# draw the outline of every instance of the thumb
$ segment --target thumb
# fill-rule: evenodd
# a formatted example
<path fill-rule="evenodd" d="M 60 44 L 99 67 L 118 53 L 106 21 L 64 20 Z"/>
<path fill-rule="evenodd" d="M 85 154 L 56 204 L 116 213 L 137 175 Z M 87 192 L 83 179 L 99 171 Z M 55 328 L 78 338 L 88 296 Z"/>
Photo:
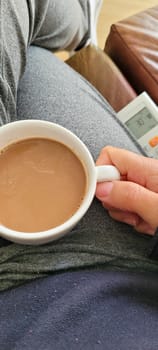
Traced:
<path fill-rule="evenodd" d="M 138 215 L 152 227 L 158 227 L 158 194 L 149 190 L 142 186 L 138 184 L 132 182 L 124 181 L 114 181 L 112 182 L 105 182 L 97 184 L 96 193 L 96 197 L 103 202 L 105 207 L 109 208 L 110 207 L 124 211 L 128 211 L 134 213 Z"/>

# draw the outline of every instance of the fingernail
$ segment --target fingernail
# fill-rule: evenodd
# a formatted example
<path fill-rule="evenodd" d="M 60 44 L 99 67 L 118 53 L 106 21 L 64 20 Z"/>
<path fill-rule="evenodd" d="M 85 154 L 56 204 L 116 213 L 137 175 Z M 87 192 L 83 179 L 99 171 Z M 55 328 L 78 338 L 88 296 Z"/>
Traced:
<path fill-rule="evenodd" d="M 150 225 L 146 224 L 144 224 L 143 227 L 139 227 L 138 225 L 138 227 L 136 226 L 135 228 L 137 232 L 140 232 L 145 233 L 150 235 L 154 235 L 156 230 L 157 229 L 152 228 Z"/>
<path fill-rule="evenodd" d="M 147 234 L 148 232 L 148 234 L 153 236 L 154 235 L 156 230 L 154 229 L 148 229 Z"/>
<path fill-rule="evenodd" d="M 101 183 L 98 185 L 97 192 L 97 196 L 102 197 L 108 196 L 110 193 L 113 187 L 113 183 L 111 182 L 103 182 L 105 183 Z"/>

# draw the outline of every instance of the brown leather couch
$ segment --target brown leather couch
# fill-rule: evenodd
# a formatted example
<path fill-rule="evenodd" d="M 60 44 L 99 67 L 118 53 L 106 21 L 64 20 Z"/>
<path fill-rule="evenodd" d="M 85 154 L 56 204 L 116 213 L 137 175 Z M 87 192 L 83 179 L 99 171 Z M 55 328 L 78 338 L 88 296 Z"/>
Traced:
<path fill-rule="evenodd" d="M 109 35 L 106 41 L 104 50 L 91 46 L 82 49 L 69 59 L 66 62 L 94 85 L 107 100 L 114 109 L 117 112 L 143 91 L 147 91 L 153 100 L 158 104 L 158 5 L 156 7 L 146 10 L 119 22 L 111 26 Z"/>

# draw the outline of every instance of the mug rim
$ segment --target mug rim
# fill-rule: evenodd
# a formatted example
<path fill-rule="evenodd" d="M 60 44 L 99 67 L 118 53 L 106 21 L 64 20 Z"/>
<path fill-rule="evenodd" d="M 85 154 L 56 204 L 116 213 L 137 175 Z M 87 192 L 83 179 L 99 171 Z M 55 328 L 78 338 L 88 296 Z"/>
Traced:
<path fill-rule="evenodd" d="M 85 196 L 80 206 L 76 212 L 67 220 L 62 224 L 44 231 L 30 232 L 17 231 L 9 228 L 0 224 L 0 236 L 14 242 L 25 244 L 40 244 L 49 242 L 57 239 L 68 234 L 71 230 L 82 218 L 85 214 L 89 207 L 94 197 L 96 185 L 96 177 L 95 164 L 91 154 L 89 150 L 82 140 L 70 130 L 57 123 L 47 121 L 35 119 L 24 120 L 16 121 L 3 125 L 0 129 L 0 137 L 5 131 L 10 132 L 10 130 L 13 134 L 15 128 L 16 130 L 21 127 L 24 128 L 29 125 L 36 127 L 40 124 L 40 127 L 46 126 L 44 127 L 52 128 L 62 134 L 66 134 L 69 138 L 69 140 L 75 141 L 75 145 L 83 152 L 86 159 L 86 163 L 76 154 L 84 167 L 86 172 L 87 180 L 87 187 Z M 11 145 L 14 142 L 30 138 L 28 136 L 26 137 L 18 138 L 11 142 L 6 144 L 4 147 Z M 30 137 L 43 137 L 35 135 Z M 69 146 L 71 150 L 75 153 L 74 149 L 71 149 L 71 146 Z M 89 172 L 87 175 L 87 168 L 89 168 Z M 88 178 L 90 173 L 90 179 Z M 50 138 L 46 136 L 45 138 Z"/>

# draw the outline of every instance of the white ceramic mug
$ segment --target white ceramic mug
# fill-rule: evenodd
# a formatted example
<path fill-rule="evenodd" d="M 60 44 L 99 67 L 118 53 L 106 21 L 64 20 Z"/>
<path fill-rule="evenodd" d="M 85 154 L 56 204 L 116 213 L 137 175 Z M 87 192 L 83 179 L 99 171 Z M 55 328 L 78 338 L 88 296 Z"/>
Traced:
<path fill-rule="evenodd" d="M 87 177 L 87 189 L 81 205 L 74 215 L 64 223 L 54 228 L 45 231 L 32 233 L 28 233 L 15 231 L 1 225 L 0 226 L 0 235 L 4 238 L 22 244 L 43 244 L 57 239 L 68 233 L 79 221 L 84 215 L 88 209 L 95 195 L 96 185 L 97 182 L 106 181 L 119 180 L 120 175 L 117 169 L 113 166 L 96 166 L 92 157 L 89 151 L 83 142 L 75 135 L 67 129 L 57 124 L 45 121 L 35 120 L 23 120 L 10 123 L 0 127 L 0 150 L 13 143 L 25 139 L 39 137 L 51 139 L 64 144 L 74 152 L 81 161 L 85 169 Z"/>

